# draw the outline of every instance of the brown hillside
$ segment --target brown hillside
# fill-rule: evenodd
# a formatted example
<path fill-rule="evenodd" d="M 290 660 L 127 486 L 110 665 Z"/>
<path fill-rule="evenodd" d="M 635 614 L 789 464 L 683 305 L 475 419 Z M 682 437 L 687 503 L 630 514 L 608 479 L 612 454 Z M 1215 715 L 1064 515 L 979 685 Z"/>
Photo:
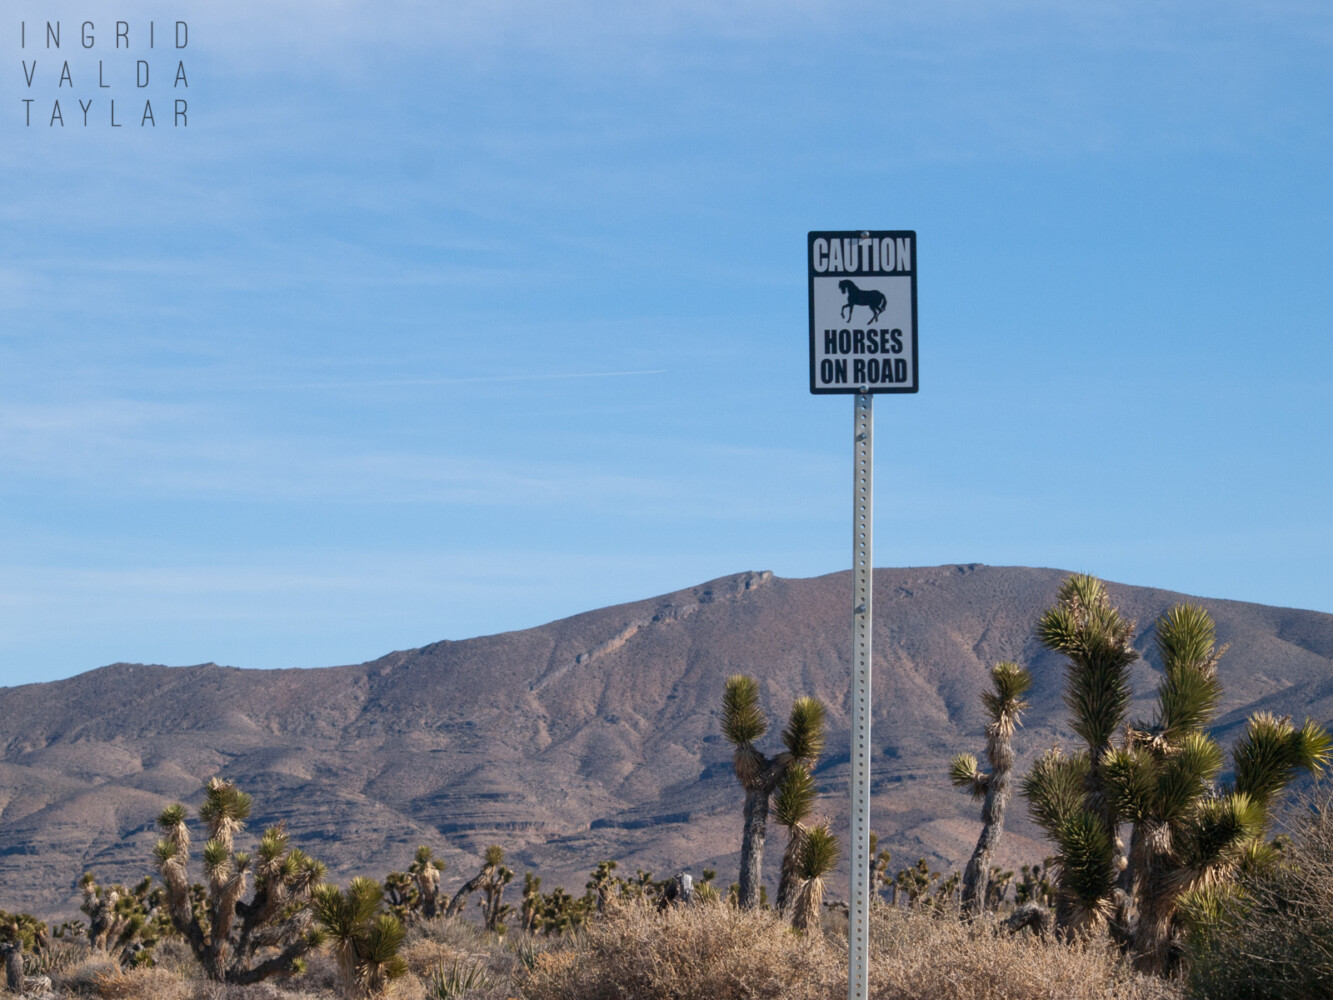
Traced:
<path fill-rule="evenodd" d="M 427 843 L 450 862 L 445 883 L 456 883 L 488 843 L 503 844 L 515 869 L 536 868 L 549 884 L 579 887 L 599 858 L 659 872 L 715 866 L 723 883 L 735 878 L 741 803 L 716 721 L 723 678 L 739 670 L 759 676 L 775 733 L 794 696 L 813 693 L 830 707 L 831 740 L 818 774 L 826 811 L 841 823 L 846 810 L 850 579 L 846 572 L 803 581 L 747 572 L 653 599 L 594 611 L 532 629 L 396 652 L 367 664 L 312 670 L 255 671 L 207 665 L 179 668 L 118 664 L 63 681 L 0 690 L 0 907 L 73 916 L 79 874 L 93 869 L 102 880 L 133 880 L 148 872 L 155 814 L 174 800 L 197 806 L 203 782 L 214 773 L 233 778 L 255 797 L 251 830 L 283 818 L 300 846 L 328 863 L 335 878 L 407 867 L 416 844 Z M 1058 570 L 969 566 L 876 570 L 874 826 L 903 865 L 923 855 L 937 865 L 960 865 L 978 833 L 978 808 L 946 783 L 948 757 L 983 746 L 979 694 L 996 659 L 1018 659 L 1036 673 L 1031 710 L 1017 738 L 1021 766 L 1061 736 L 1061 666 L 1030 639 L 1031 627 L 1066 574 Z M 1231 649 L 1221 664 L 1226 693 L 1223 739 L 1256 707 L 1326 722 L 1333 717 L 1333 615 L 1205 599 Z M 1139 649 L 1150 650 L 1152 620 L 1183 595 L 1112 584 L 1112 597 L 1139 625 Z M 1046 850 L 1018 804 L 1005 841 L 1008 863 L 1039 859 Z M 1136 666 L 1137 710 L 1147 715 L 1156 679 L 1151 661 Z"/>

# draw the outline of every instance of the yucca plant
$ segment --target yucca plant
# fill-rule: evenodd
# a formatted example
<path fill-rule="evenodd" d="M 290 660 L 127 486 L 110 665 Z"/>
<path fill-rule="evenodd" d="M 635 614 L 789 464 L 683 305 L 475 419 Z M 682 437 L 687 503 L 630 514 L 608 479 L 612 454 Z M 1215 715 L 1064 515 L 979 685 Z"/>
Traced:
<path fill-rule="evenodd" d="M 1059 587 L 1056 605 L 1044 612 L 1036 626 L 1035 635 L 1045 647 L 1067 655 L 1065 703 L 1070 710 L 1070 726 L 1087 747 L 1088 768 L 1084 777 L 1085 790 L 1082 807 L 1092 812 L 1113 837 L 1117 816 L 1108 798 L 1101 771 L 1103 755 L 1111 749 L 1113 737 L 1123 726 L 1131 697 L 1128 669 L 1140 656 L 1131 646 L 1136 623 L 1123 617 L 1110 602 L 1103 583 L 1090 575 L 1073 575 Z"/>
<path fill-rule="evenodd" d="M 1302 772 L 1318 772 L 1328 763 L 1331 743 L 1328 732 L 1308 720 L 1300 729 L 1265 712 L 1252 716 L 1233 750 L 1234 785 L 1217 791 L 1213 783 L 1222 766 L 1222 750 L 1203 729 L 1214 720 L 1222 694 L 1215 668 L 1226 647 L 1216 648 L 1214 624 L 1205 610 L 1185 604 L 1172 609 L 1157 622 L 1157 643 L 1165 674 L 1159 687 L 1157 716 L 1151 724 L 1130 726 L 1123 747 L 1106 754 L 1107 783 L 1120 814 L 1133 823 L 1128 874 L 1131 901 L 1130 942 L 1138 967 L 1145 971 L 1167 971 L 1183 928 L 1176 915 L 1183 896 L 1222 892 L 1240 870 L 1272 863 L 1275 849 L 1266 842 L 1271 801 Z"/>
<path fill-rule="evenodd" d="M 796 872 L 799 879 L 792 902 L 792 927 L 800 932 L 819 928 L 826 876 L 837 865 L 840 849 L 836 836 L 832 833 L 826 820 L 805 831 L 802 837 Z"/>
<path fill-rule="evenodd" d="M 427 984 L 426 993 L 433 1000 L 457 1000 L 466 996 L 470 991 L 487 989 L 491 984 L 485 963 L 479 960 L 470 964 L 465 964 L 457 957 L 447 973 L 442 965 L 437 967 L 432 973 Z M 526 965 L 530 970 L 534 965 Z M 535 966 L 535 951 L 533 962 Z"/>
<path fill-rule="evenodd" d="M 1020 907 L 1027 904 L 1049 907 L 1052 903 L 1055 890 L 1049 879 L 1050 873 L 1045 865 L 1040 863 L 1033 865 L 1022 865 L 1020 869 L 1021 876 L 1015 884 L 1015 904 Z"/>
<path fill-rule="evenodd" d="M 382 993 L 389 983 L 407 973 L 406 961 L 398 954 L 405 936 L 404 924 L 392 915 L 381 910 L 383 894 L 380 885 L 370 878 L 358 877 L 352 879 L 345 891 L 326 883 L 315 890 L 312 905 L 316 918 L 330 940 L 344 995 L 351 997 L 369 997 Z"/>
<path fill-rule="evenodd" d="M 982 697 L 988 716 L 986 753 L 990 768 L 989 773 L 980 771 L 976 757 L 970 754 L 957 755 L 952 761 L 950 777 L 953 784 L 970 792 L 974 798 L 983 798 L 982 831 L 962 877 L 962 910 L 965 916 L 972 916 L 984 910 L 990 893 L 988 888 L 993 859 L 1001 841 L 1005 813 L 1011 794 L 1011 774 L 1015 757 L 1012 745 L 1012 738 L 1022 712 L 1028 706 L 1023 696 L 1031 686 L 1031 677 L 1027 670 L 1010 661 L 996 663 L 991 672 L 993 691 L 984 692 Z"/>
<path fill-rule="evenodd" d="M 157 818 L 162 835 L 153 851 L 172 923 L 184 937 L 210 980 L 244 985 L 297 970 L 302 957 L 321 942 L 308 906 L 312 889 L 321 882 L 326 868 L 292 846 L 281 822 L 265 831 L 254 854 L 234 850 L 234 840 L 250 815 L 251 799 L 229 782 L 216 777 L 206 784 L 206 798 L 198 813 L 207 826 L 208 838 L 202 853 L 205 884 L 198 894 L 188 875 L 190 839 L 186 808 L 179 803 L 167 808 Z M 244 900 L 248 878 L 253 869 L 254 891 L 249 903 Z"/>
<path fill-rule="evenodd" d="M 771 796 L 793 768 L 812 769 L 823 749 L 825 712 L 821 703 L 810 697 L 799 698 L 793 705 L 787 726 L 781 734 L 785 749 L 770 759 L 754 745 L 767 732 L 768 724 L 760 706 L 758 682 L 752 677 L 736 674 L 726 679 L 723 695 L 721 729 L 735 749 L 733 761 L 735 774 L 745 793 L 744 820 L 737 901 L 740 908 L 753 909 L 760 905 L 763 850 Z"/>
<path fill-rule="evenodd" d="M 897 890 L 890 869 L 892 858 L 890 850 L 880 848 L 878 835 L 872 830 L 869 836 L 869 851 L 871 859 L 870 872 L 870 884 L 873 891 L 882 894 L 887 892 L 889 905 L 896 905 Z"/>

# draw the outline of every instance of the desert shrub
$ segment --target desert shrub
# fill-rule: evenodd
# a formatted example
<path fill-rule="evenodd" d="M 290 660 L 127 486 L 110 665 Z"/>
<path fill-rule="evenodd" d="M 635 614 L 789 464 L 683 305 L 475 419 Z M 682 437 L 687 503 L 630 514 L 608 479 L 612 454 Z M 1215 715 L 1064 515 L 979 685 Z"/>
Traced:
<path fill-rule="evenodd" d="M 91 996 L 95 994 L 98 978 L 111 974 L 119 968 L 117 961 L 102 953 L 93 953 L 73 966 L 51 977 L 57 989 L 65 993 L 77 996 Z"/>
<path fill-rule="evenodd" d="M 705 905 L 657 912 L 641 906 L 620 908 L 588 926 L 583 946 L 539 955 L 531 972 L 519 977 L 518 991 L 525 1000 L 554 1000 L 577 996 L 583 1000 L 760 1000 L 764 998 L 842 1000 L 847 990 L 845 938 L 834 934 L 800 937 L 771 913 Z M 936 918 L 926 912 L 876 906 L 872 914 L 871 996 L 878 1000 L 1163 1000 L 1177 996 L 1170 983 L 1132 973 L 1102 946 L 1066 944 L 998 931 L 987 920 L 969 924 Z"/>
<path fill-rule="evenodd" d="M 809 998 L 833 996 L 839 970 L 836 957 L 821 938 L 807 939 L 791 933 L 784 922 L 770 912 L 715 904 L 661 910 L 641 904 L 610 908 L 605 918 L 588 923 L 582 945 L 570 950 L 544 952 L 536 957 L 533 970 L 520 978 L 517 986 L 524 1000 L 555 1000 L 575 996 L 585 1000 L 620 1000 L 629 996 L 641 1000 L 730 1000 L 734 998 Z M 838 994 L 846 995 L 845 974 Z"/>
<path fill-rule="evenodd" d="M 517 970 L 532 962 L 546 944 L 546 939 L 515 931 L 503 937 L 488 933 L 477 925 L 457 917 L 447 917 L 428 922 L 420 922 L 412 927 L 400 953 L 406 962 L 412 983 L 402 983 L 394 996 L 400 1000 L 412 997 L 465 996 L 472 1000 L 494 997 L 503 1000 L 513 996 L 512 982 Z M 468 978 L 471 969 L 479 969 Z M 457 965 L 458 975 L 452 974 Z"/>
<path fill-rule="evenodd" d="M 871 916 L 871 996 L 879 1000 L 924 1000 L 946 997 L 950 1000 L 1168 1000 L 1179 995 L 1172 985 L 1158 978 L 1135 973 L 1119 959 L 1114 951 L 1099 941 L 1070 944 L 1026 934 L 1012 935 L 997 923 L 981 919 L 971 924 L 936 918 L 928 911 L 878 907 Z"/>
<path fill-rule="evenodd" d="M 72 938 L 66 939 L 52 936 L 42 948 L 23 955 L 23 974 L 27 977 L 50 977 L 54 980 L 65 974 L 86 960 L 92 952 L 85 940 Z"/>
<path fill-rule="evenodd" d="M 1320 801 L 1309 803 L 1291 820 L 1291 840 L 1279 862 L 1243 877 L 1233 898 L 1216 912 L 1195 915 L 1199 925 L 1191 935 L 1187 951 L 1189 971 L 1187 978 L 1190 995 L 1197 998 L 1233 998 L 1237 1000 L 1298 1000 L 1333 996 L 1333 795 L 1325 795 Z"/>
<path fill-rule="evenodd" d="M 153 949 L 153 965 L 186 979 L 204 978 L 204 972 L 189 944 L 179 934 L 161 939 Z"/>
<path fill-rule="evenodd" d="M 189 1000 L 192 991 L 189 983 L 174 973 L 152 967 L 137 967 L 122 969 L 117 965 L 103 972 L 92 980 L 92 987 L 88 995 L 108 1000 Z"/>

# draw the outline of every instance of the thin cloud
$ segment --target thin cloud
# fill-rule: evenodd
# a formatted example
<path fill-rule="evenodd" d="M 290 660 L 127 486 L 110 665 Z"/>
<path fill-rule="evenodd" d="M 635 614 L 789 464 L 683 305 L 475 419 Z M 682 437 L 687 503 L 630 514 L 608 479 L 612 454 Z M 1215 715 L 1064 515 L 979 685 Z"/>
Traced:
<path fill-rule="evenodd" d="M 440 378 L 365 380 L 329 382 L 295 383 L 275 388 L 296 388 L 307 389 L 444 385 L 448 384 L 510 382 L 517 381 L 543 381 L 569 379 L 599 378 L 654 375 L 668 373 L 666 369 L 624 371 L 542 374 L 495 376 L 479 376 Z"/>

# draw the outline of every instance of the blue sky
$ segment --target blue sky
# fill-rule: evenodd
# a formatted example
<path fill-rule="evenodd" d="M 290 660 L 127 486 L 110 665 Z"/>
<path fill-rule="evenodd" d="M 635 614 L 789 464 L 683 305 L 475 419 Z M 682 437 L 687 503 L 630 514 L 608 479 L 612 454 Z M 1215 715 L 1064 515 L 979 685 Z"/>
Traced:
<path fill-rule="evenodd" d="M 807 229 L 914 229 L 919 233 L 920 394 L 876 400 L 876 565 L 970 562 L 1054 566 L 1209 596 L 1333 611 L 1330 441 L 1333 7 L 1311 3 L 986 2 L 864 3 L 340 2 L 194 3 L 4 0 L 0 55 L 0 685 L 55 679 L 118 660 L 273 667 L 359 662 L 395 649 L 517 628 L 753 568 L 810 577 L 850 566 L 851 399 L 808 394 L 804 237 Z M 60 54 L 36 46 L 47 19 L 63 28 Z M 190 34 L 179 52 L 156 33 L 181 18 Z M 130 50 L 111 49 L 117 19 L 130 23 Z M 188 97 L 188 126 L 170 125 L 178 92 Z M 152 69 L 148 89 L 132 86 L 138 57 Z M 78 44 L 81 21 L 94 22 L 92 49 Z M 93 100 L 87 127 L 69 98 Z M 57 86 L 62 60 L 70 59 L 73 87 Z M 138 126 L 146 93 L 157 127 Z M 46 122 L 59 98 L 66 127 Z M 114 97 L 123 128 L 103 117 Z M 170 87 L 181 61 L 189 88 Z"/>

